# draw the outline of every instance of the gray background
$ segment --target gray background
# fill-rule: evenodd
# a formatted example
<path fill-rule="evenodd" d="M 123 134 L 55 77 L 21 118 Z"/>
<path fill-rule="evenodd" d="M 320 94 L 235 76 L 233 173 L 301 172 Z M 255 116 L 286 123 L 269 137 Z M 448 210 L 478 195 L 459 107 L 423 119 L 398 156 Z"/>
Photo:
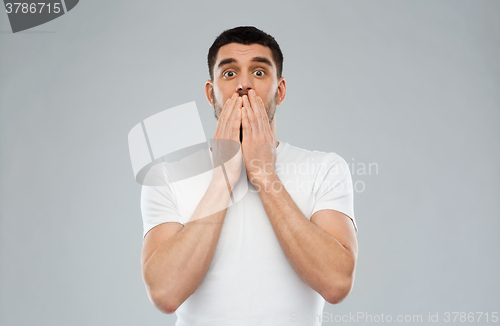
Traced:
<path fill-rule="evenodd" d="M 0 325 L 173 325 L 176 315 L 163 315 L 148 301 L 140 270 L 142 227 L 140 211 L 140 185 L 134 182 L 126 135 L 135 124 L 161 110 L 195 100 L 209 139 L 215 131 L 215 118 L 202 90 L 207 77 L 206 54 L 215 37 L 225 29 L 240 25 L 254 25 L 275 36 L 285 54 L 284 73 L 288 88 L 286 101 L 277 108 L 277 139 L 302 148 L 336 152 L 352 164 L 377 163 L 379 172 L 366 175 L 353 171 L 353 179 L 364 183 L 365 191 L 354 194 L 360 252 L 354 289 L 341 305 L 326 305 L 324 310 L 335 315 L 363 312 L 373 315 L 424 315 L 439 313 L 440 322 L 445 312 L 491 312 L 500 310 L 499 254 L 500 142 L 500 1 L 417 1 L 225 2 L 81 1 L 70 13 L 22 34 L 11 34 L 6 13 L 0 13 L 0 145 L 1 156 L 0 229 Z"/>

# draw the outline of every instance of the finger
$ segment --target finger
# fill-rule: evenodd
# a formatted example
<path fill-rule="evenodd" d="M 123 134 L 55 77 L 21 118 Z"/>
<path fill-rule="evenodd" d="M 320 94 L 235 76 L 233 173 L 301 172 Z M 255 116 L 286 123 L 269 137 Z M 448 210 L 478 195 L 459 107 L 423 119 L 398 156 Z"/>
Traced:
<path fill-rule="evenodd" d="M 256 96 L 257 100 L 262 113 L 263 122 L 269 124 L 269 122 L 267 112 L 263 101 L 261 97 L 260 96 Z"/>
<path fill-rule="evenodd" d="M 273 138 L 267 113 L 265 108 L 264 103 L 261 97 L 257 96 L 257 99 L 259 103 L 259 105 L 263 112 L 263 116 L 262 118 L 263 122 L 263 126 L 266 133 L 269 139 Z"/>
<path fill-rule="evenodd" d="M 243 106 L 244 106 L 246 110 L 246 114 L 249 122 L 252 133 L 252 137 L 255 138 L 258 136 L 259 131 L 259 127 L 257 119 L 253 111 L 248 100 L 248 98 L 245 94 L 243 97 Z"/>
<path fill-rule="evenodd" d="M 232 98 L 229 98 L 229 100 L 228 98 L 224 104 L 222 111 L 221 111 L 217 120 L 217 124 L 216 128 L 220 128 L 218 127 L 220 126 L 222 119 L 223 121 L 222 116 L 223 118 L 226 112 L 226 109 L 228 105 Z"/>
<path fill-rule="evenodd" d="M 217 118 L 216 130 L 214 138 L 219 138 L 222 136 L 220 135 L 224 133 L 224 126 L 226 119 L 229 103 L 231 102 L 232 98 L 231 98 L 227 100 L 220 114 L 218 120 Z"/>
<path fill-rule="evenodd" d="M 255 91 L 254 93 L 254 97 L 257 104 L 258 110 L 260 113 L 260 120 L 262 123 L 262 130 L 264 134 L 265 134 L 267 139 L 270 139 L 270 130 L 269 125 L 267 121 L 267 113 L 263 102 L 261 98 L 262 97 L 256 96 Z"/>
<path fill-rule="evenodd" d="M 246 107 L 243 107 L 241 111 L 242 113 L 242 120 L 243 138 L 243 142 L 250 139 L 252 136 L 252 131 L 250 122 L 248 118 L 247 109 Z"/>
<path fill-rule="evenodd" d="M 238 98 L 238 94 L 237 93 L 233 93 L 233 94 L 229 100 L 227 102 L 224 108 L 224 113 L 223 118 L 224 116 L 224 121 L 228 121 L 234 107 Z"/>
<path fill-rule="evenodd" d="M 234 93 L 232 97 L 226 101 L 222 112 L 218 120 L 216 132 L 214 139 L 217 139 L 214 144 L 217 153 L 227 147 L 228 143 L 223 140 L 230 140 L 234 137 L 231 136 L 231 122 L 233 118 L 234 113 L 241 107 L 241 98 L 238 102 L 238 94 Z M 221 139 L 223 141 L 216 141 Z M 238 112 L 235 113 L 238 114 Z"/>
<path fill-rule="evenodd" d="M 262 111 L 257 100 L 255 91 L 252 89 L 248 91 L 249 97 L 249 99 L 251 107 L 256 118 L 258 123 L 259 131 L 263 131 L 262 115 Z"/>
<path fill-rule="evenodd" d="M 259 104 L 256 98 L 256 95 L 254 90 L 252 89 L 253 90 L 249 90 L 248 94 L 250 103 L 253 109 L 254 109 L 254 113 L 257 118 L 261 118 L 261 112 Z"/>
<path fill-rule="evenodd" d="M 234 133 L 233 136 L 233 140 L 235 140 L 239 143 L 241 138 L 240 137 L 240 132 L 242 132 L 242 106 L 239 106 L 237 110 L 238 114 L 236 116 L 234 124 L 234 130 L 233 128 Z"/>
<path fill-rule="evenodd" d="M 217 124 L 217 128 L 221 128 L 224 129 L 224 127 L 219 127 L 222 125 L 227 122 L 229 118 L 235 103 L 237 99 L 238 95 L 237 93 L 233 93 L 232 97 L 227 100 L 219 117 Z"/>
<path fill-rule="evenodd" d="M 226 129 L 227 135 L 226 133 L 227 139 L 238 140 L 239 142 L 239 133 L 241 122 L 241 116 L 242 98 L 238 97 L 234 106 L 232 110 L 232 114 L 227 123 Z"/>

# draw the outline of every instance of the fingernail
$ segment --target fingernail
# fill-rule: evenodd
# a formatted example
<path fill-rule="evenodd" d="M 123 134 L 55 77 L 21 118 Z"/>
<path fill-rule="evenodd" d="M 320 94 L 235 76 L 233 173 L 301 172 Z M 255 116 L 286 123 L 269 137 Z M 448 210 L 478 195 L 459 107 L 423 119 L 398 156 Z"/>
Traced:
<path fill-rule="evenodd" d="M 233 93 L 232 98 L 234 99 L 237 95 L 237 93 Z"/>

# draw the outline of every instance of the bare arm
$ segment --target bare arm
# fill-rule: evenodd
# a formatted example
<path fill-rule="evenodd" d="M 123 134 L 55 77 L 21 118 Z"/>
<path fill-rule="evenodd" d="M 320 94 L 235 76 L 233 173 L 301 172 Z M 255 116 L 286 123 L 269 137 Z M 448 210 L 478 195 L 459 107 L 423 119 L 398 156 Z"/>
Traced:
<path fill-rule="evenodd" d="M 195 291 L 202 281 L 212 260 L 218 241 L 230 198 L 230 193 L 239 179 L 242 165 L 242 153 L 239 143 L 241 119 L 241 99 L 234 96 L 226 102 L 218 121 L 213 146 L 214 172 L 212 180 L 189 221 L 184 227 L 179 223 L 163 223 L 150 230 L 145 236 L 142 255 L 142 273 L 149 297 L 156 307 L 161 311 L 168 314 L 172 313 Z M 236 155 L 226 162 L 225 156 L 235 148 L 239 149 Z M 225 162 L 222 166 L 218 166 L 221 162 Z M 228 138 L 234 142 L 227 142 Z"/>
<path fill-rule="evenodd" d="M 326 301 L 333 304 L 341 302 L 348 294 L 352 287 L 357 256 L 357 242 L 353 223 L 345 214 L 332 210 L 322 210 L 315 212 L 310 221 L 302 213 L 293 200 L 276 173 L 275 166 L 277 155 L 275 145 L 275 139 L 262 98 L 258 97 L 254 91 L 250 90 L 247 97 L 243 97 L 242 125 L 244 134 L 242 145 L 247 173 L 251 182 L 255 185 L 277 238 L 287 258 L 302 280 L 324 297 Z"/>
<path fill-rule="evenodd" d="M 286 256 L 302 280 L 324 297 L 329 303 L 336 304 L 341 302 L 348 294 L 352 287 L 358 250 L 354 226 L 349 217 L 337 211 L 331 210 L 325 210 L 317 211 L 312 217 L 310 221 L 304 216 L 293 200 L 276 174 L 272 174 L 266 181 L 258 184 L 260 197 L 276 235 Z"/>
<path fill-rule="evenodd" d="M 201 282 L 212 260 L 224 220 L 230 196 L 225 181 L 218 181 L 214 179 L 196 209 L 191 220 L 184 227 L 178 223 L 165 223 L 159 225 L 146 234 L 142 255 L 143 277 L 151 300 L 159 310 L 165 313 L 172 313 L 194 292 Z M 165 239 L 169 232 L 172 233 L 169 238 Z"/>

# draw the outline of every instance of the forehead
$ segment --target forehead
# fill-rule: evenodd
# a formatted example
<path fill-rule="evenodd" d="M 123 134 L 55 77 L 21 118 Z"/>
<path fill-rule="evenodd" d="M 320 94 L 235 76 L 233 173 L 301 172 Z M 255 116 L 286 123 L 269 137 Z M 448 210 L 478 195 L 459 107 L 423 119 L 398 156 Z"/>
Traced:
<path fill-rule="evenodd" d="M 272 51 L 267 47 L 260 44 L 253 44 L 247 45 L 236 43 L 231 43 L 220 47 L 216 59 L 215 67 L 222 60 L 230 58 L 236 59 L 240 63 L 247 61 L 251 61 L 255 57 L 265 57 L 269 59 L 275 65 L 272 55 Z"/>

